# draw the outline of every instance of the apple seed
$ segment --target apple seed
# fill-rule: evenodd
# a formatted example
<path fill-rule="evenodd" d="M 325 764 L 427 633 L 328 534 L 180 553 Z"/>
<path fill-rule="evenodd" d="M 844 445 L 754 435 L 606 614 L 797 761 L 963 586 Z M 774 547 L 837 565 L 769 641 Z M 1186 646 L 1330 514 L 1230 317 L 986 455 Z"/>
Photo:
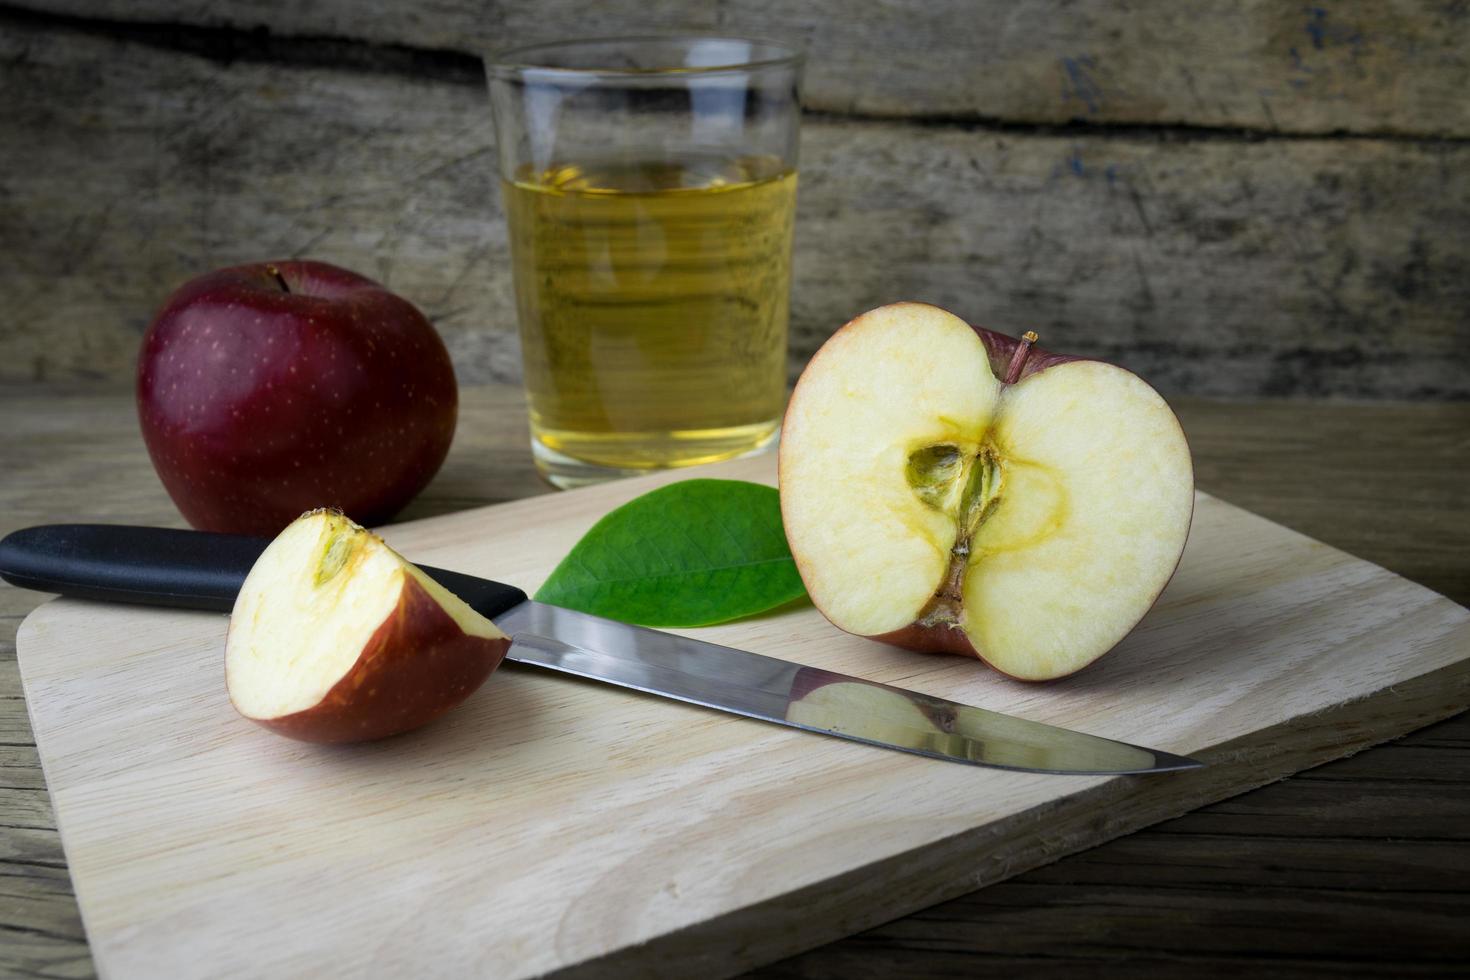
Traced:
<path fill-rule="evenodd" d="M 323 547 L 314 580 L 314 586 L 320 587 L 340 573 L 365 542 L 365 531 L 343 519 L 332 522 L 332 528 Z"/>

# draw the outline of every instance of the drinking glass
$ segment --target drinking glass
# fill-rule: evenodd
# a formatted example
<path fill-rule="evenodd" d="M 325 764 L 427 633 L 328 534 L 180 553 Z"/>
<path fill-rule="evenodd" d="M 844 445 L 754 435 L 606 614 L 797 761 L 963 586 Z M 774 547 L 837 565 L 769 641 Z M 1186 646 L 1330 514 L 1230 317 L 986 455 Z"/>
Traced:
<path fill-rule="evenodd" d="M 561 42 L 514 49 L 486 59 L 503 201 L 507 212 L 534 460 L 541 473 L 555 486 L 568 487 L 660 468 L 694 465 L 753 453 L 774 444 L 784 404 L 792 231 L 795 206 L 801 52 L 777 43 L 743 38 L 686 36 L 615 38 Z"/>

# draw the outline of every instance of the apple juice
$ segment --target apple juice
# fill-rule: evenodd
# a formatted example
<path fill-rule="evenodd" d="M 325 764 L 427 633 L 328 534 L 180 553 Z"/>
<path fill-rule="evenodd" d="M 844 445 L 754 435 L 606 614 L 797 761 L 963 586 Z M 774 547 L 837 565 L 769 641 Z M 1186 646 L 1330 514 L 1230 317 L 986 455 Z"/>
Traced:
<path fill-rule="evenodd" d="M 686 158 L 556 166 L 504 182 L 532 433 L 539 466 L 555 475 L 555 456 L 610 469 L 639 469 L 697 464 L 742 455 L 774 439 L 784 404 L 791 244 L 797 175 L 774 158 Z"/>

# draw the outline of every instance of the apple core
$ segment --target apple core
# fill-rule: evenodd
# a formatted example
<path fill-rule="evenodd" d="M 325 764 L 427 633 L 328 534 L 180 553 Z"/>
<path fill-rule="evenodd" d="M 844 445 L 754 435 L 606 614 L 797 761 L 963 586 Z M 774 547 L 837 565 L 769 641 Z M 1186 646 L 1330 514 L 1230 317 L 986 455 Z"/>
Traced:
<path fill-rule="evenodd" d="M 351 525 L 344 519 L 339 526 L 332 530 L 322 548 L 322 555 L 316 571 L 314 584 L 319 587 L 329 581 L 340 573 L 353 555 L 360 553 L 366 536 L 365 530 Z"/>
<path fill-rule="evenodd" d="M 964 577 L 972 559 L 972 539 L 999 503 L 1002 480 L 1002 467 L 999 454 L 991 445 L 982 446 L 978 452 L 966 454 L 957 446 L 947 444 L 927 447 L 910 455 L 908 467 L 909 480 L 919 498 L 927 505 L 944 513 L 955 521 L 956 531 L 944 580 L 920 615 L 920 625 L 960 628 Z"/>

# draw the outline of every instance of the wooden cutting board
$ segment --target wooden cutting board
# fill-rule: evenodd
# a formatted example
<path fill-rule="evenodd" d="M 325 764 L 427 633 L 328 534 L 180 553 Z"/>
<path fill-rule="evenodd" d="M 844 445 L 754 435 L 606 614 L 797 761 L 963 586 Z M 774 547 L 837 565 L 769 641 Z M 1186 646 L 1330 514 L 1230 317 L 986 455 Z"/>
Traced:
<path fill-rule="evenodd" d="M 20 629 L 19 656 L 32 721 L 96 964 L 107 977 L 254 975 L 327 976 L 728 975 L 903 914 L 1458 712 L 1470 698 L 1470 611 L 1379 568 L 1202 494 L 1184 563 L 1158 606 L 1114 653 L 1072 678 L 1038 687 L 1004 679 L 976 662 L 909 653 L 840 634 L 807 605 L 695 636 L 1205 759 L 1204 771 L 1152 777 L 1077 778 L 976 769 L 870 748 L 510 665 L 446 719 L 415 733 L 368 746 L 324 748 L 285 741 L 239 719 L 228 705 L 221 666 L 226 617 L 61 600 L 37 608 Z M 386 537 L 410 557 L 535 588 L 589 525 L 610 508 L 686 471 L 393 526 Z M 700 474 L 774 482 L 770 456 L 703 469 Z"/>

